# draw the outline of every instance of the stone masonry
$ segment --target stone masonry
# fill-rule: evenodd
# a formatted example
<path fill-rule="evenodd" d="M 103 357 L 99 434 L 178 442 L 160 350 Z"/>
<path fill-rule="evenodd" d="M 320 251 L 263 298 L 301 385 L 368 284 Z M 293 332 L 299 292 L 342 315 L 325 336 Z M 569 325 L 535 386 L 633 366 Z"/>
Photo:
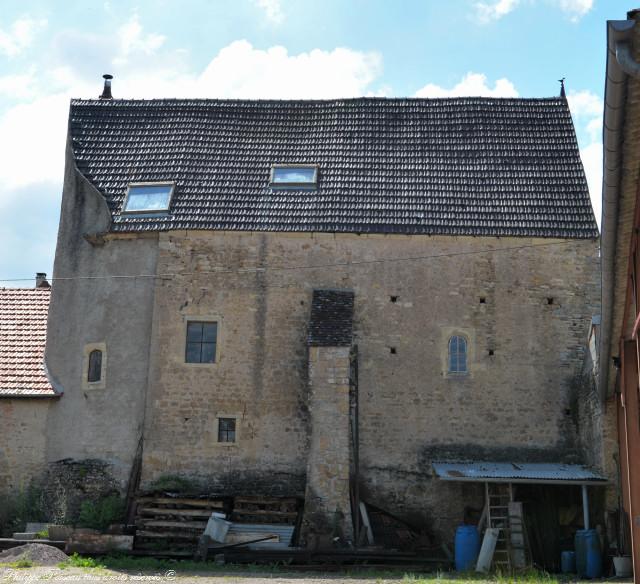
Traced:
<path fill-rule="evenodd" d="M 353 526 L 351 514 L 350 489 L 351 435 L 349 421 L 350 406 L 349 397 L 349 347 L 313 347 L 309 348 L 309 401 L 311 436 L 308 455 L 303 537 L 311 548 L 317 545 L 331 546 L 333 538 L 353 541 Z"/>

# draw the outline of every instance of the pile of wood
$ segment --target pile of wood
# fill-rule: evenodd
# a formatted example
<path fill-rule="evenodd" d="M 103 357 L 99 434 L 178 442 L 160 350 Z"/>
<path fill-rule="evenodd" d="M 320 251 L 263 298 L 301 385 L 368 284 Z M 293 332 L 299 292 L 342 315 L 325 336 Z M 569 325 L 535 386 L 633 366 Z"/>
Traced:
<path fill-rule="evenodd" d="M 162 555 L 169 549 L 172 555 L 181 556 L 192 556 L 197 546 L 198 539 L 205 529 L 208 520 L 212 512 L 225 512 L 229 506 L 229 501 L 222 499 L 176 498 L 163 496 L 138 497 L 136 507 L 136 528 L 135 549 L 146 552 L 150 555 L 155 554 Z"/>
<path fill-rule="evenodd" d="M 298 499 L 292 498 L 274 498 L 238 496 L 233 499 L 233 505 L 230 520 L 235 522 L 244 523 L 256 523 L 281 524 L 295 525 L 301 507 L 301 503 Z"/>
<path fill-rule="evenodd" d="M 135 551 L 149 555 L 156 555 L 187 556 L 193 555 L 197 548 L 199 538 L 203 533 L 212 512 L 225 513 L 230 521 L 245 524 L 283 524 L 295 526 L 299 519 L 302 506 L 300 500 L 293 498 L 240 497 L 229 498 L 176 498 L 165 495 L 138 497 L 136 501 L 136 526 Z"/>

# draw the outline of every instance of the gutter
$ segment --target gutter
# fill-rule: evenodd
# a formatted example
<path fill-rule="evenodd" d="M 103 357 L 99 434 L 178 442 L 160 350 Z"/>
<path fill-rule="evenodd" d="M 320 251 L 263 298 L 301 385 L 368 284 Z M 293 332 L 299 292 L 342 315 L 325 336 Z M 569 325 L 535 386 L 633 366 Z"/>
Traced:
<path fill-rule="evenodd" d="M 622 148 L 627 82 L 629 76 L 640 78 L 640 64 L 633 60 L 630 42 L 632 38 L 636 24 L 633 13 L 629 13 L 629 19 L 624 21 L 607 21 L 607 58 L 603 134 L 603 178 L 601 235 L 602 295 L 602 320 L 600 344 L 600 365 L 599 394 L 602 401 L 606 400 L 611 364 L 611 346 L 615 275 L 615 253 L 617 238 L 619 194 L 622 164 Z"/>

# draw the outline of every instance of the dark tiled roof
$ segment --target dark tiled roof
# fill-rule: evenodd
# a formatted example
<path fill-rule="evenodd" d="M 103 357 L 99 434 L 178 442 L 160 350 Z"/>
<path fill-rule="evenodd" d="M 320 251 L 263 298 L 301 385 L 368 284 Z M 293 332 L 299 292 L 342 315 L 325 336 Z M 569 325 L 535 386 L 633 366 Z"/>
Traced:
<path fill-rule="evenodd" d="M 312 302 L 308 339 L 309 346 L 350 346 L 352 341 L 352 328 L 354 293 L 349 291 L 327 290 L 314 290 Z"/>
<path fill-rule="evenodd" d="M 468 98 L 428 99 L 361 98 L 331 101 L 129 100 L 73 100 L 71 105 L 70 128 L 78 168 L 104 195 L 113 213 L 113 231 L 188 229 L 427 234 L 592 238 L 598 235 L 568 105 L 562 98 L 528 99 Z M 150 218 L 121 215 L 127 184 L 138 181 L 175 181 L 176 189 L 169 216 Z M 311 163 L 320 165 L 318 191 L 273 190 L 268 187 L 270 168 L 273 163 Z"/>
<path fill-rule="evenodd" d="M 44 370 L 44 355 L 47 325 L 47 319 L 50 297 L 50 290 L 45 288 L 31 289 L 10 289 L 0 288 L 0 397 L 53 397 L 57 395 L 49 383 Z"/>

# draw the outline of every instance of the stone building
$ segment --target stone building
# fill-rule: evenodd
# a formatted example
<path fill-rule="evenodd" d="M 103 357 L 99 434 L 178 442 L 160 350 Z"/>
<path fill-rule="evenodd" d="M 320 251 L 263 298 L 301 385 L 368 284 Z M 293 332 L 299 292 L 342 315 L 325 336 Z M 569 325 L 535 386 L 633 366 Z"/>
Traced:
<path fill-rule="evenodd" d="M 49 383 L 43 364 L 47 328 L 47 319 L 51 290 L 44 274 L 38 274 L 36 288 L 0 288 L 0 425 L 2 437 L 0 441 L 0 492 L 15 491 L 25 487 L 33 477 L 41 473 L 45 465 L 46 421 L 50 405 L 60 396 Z"/>
<path fill-rule="evenodd" d="M 440 480 L 431 463 L 438 461 L 578 465 L 588 462 L 603 469 L 593 418 L 581 414 L 582 369 L 592 317 L 599 313 L 598 235 L 566 99 L 355 99 L 322 101 L 117 100 L 106 98 L 71 101 L 67 157 L 46 354 L 49 375 L 65 394 L 49 408 L 45 460 L 96 460 L 104 462 L 106 476 L 123 490 L 146 490 L 165 476 L 185 477 L 207 494 L 292 496 L 304 499 L 306 542 L 329 536 L 352 538 L 352 495 L 417 524 L 448 541 L 467 508 L 483 508 L 483 484 Z"/>

